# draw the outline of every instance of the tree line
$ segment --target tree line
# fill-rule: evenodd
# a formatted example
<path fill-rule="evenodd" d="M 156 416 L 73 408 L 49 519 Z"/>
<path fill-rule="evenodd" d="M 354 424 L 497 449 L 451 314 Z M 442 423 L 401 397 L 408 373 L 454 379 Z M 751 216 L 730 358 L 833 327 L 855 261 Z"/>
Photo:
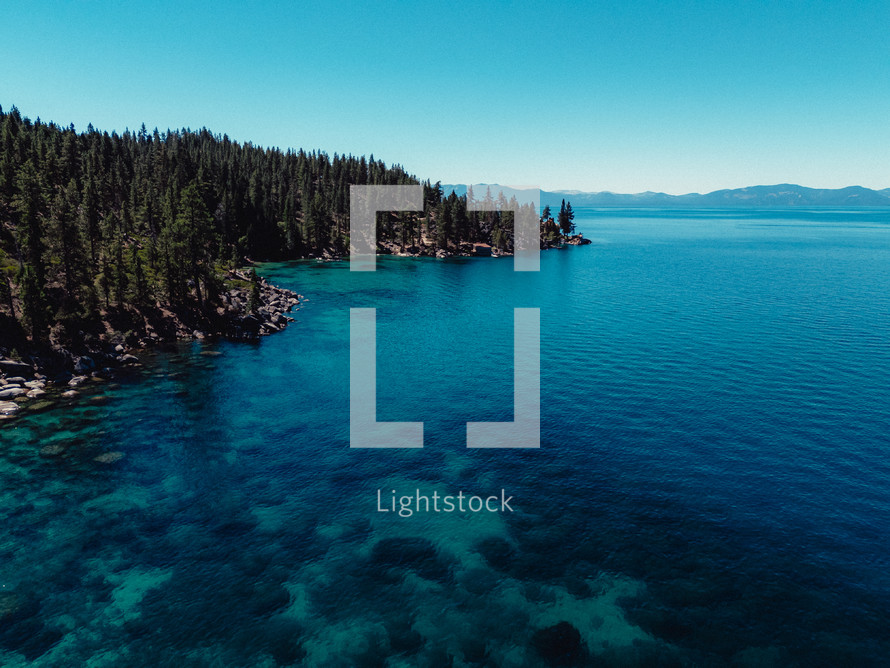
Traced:
<path fill-rule="evenodd" d="M 253 146 L 203 129 L 189 130 L 104 132 L 90 126 L 84 131 L 26 118 L 15 108 L 0 112 L 0 335 L 17 327 L 34 341 L 49 342 L 54 328 L 100 319 L 110 310 L 188 304 L 203 310 L 217 305 L 225 270 L 252 260 L 282 260 L 348 252 L 349 185 L 404 185 L 421 183 L 401 167 L 370 158 Z M 467 196 L 445 195 L 440 183 L 423 182 L 424 212 L 379 214 L 378 241 L 403 249 L 459 249 L 462 243 L 487 243 L 504 250 L 512 250 L 513 216 L 503 195 L 467 193 L 484 201 L 487 211 L 467 211 Z"/>

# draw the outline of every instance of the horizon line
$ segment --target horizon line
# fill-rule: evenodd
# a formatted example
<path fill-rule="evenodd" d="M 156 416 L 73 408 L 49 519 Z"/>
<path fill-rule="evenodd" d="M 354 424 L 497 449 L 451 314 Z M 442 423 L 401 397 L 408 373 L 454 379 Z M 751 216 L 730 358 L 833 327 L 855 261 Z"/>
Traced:
<path fill-rule="evenodd" d="M 639 191 L 595 190 L 584 190 L 577 188 L 558 188 L 550 189 L 542 187 L 538 188 L 542 192 L 576 195 L 662 195 L 671 197 L 698 196 L 703 196 L 726 191 L 741 191 L 756 188 L 769 188 L 790 187 L 818 191 L 838 191 L 857 188 L 871 192 L 882 194 L 886 192 L 890 198 L 890 186 L 882 188 L 872 188 L 856 184 L 834 187 L 818 187 L 802 185 L 798 183 L 783 182 L 779 183 L 759 183 L 733 187 L 725 187 L 704 191 L 691 191 L 676 193 L 648 189 Z M 514 186 L 493 182 L 491 183 L 473 183 L 474 186 L 484 186 L 507 187 L 517 189 L 534 189 L 536 186 Z M 451 188 L 470 185 L 469 182 L 440 183 L 443 188 Z"/>

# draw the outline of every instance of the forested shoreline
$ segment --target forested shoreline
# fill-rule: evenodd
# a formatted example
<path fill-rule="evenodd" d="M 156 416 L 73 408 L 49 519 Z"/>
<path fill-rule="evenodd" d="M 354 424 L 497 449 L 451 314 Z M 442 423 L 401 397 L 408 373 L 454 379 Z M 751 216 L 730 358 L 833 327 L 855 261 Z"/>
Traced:
<path fill-rule="evenodd" d="M 232 318 L 255 314 L 263 304 L 257 299 L 225 299 L 232 290 L 258 296 L 257 280 L 234 275 L 233 270 L 253 261 L 345 256 L 348 251 L 349 185 L 402 185 L 422 183 L 399 166 L 371 158 L 259 147 L 200 129 L 106 132 L 89 127 L 84 131 L 26 118 L 15 107 L 0 111 L 0 354 L 16 357 L 40 351 L 95 350 L 104 346 L 136 346 L 152 339 L 178 338 L 194 329 L 220 335 Z M 493 202 L 495 211 L 467 211 L 466 196 L 444 195 L 441 185 L 425 181 L 424 212 L 379 214 L 378 241 L 381 251 L 426 255 L 466 253 L 468 244 L 484 244 L 504 253 L 512 252 L 513 216 L 505 200 Z M 572 220 L 558 222 L 542 217 L 542 244 L 556 243 L 573 230 Z"/>

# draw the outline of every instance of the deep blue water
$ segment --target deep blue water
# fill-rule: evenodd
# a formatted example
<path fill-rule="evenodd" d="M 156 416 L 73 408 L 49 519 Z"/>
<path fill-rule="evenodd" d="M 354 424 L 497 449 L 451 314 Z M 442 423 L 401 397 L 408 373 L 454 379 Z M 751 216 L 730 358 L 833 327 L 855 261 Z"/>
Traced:
<path fill-rule="evenodd" d="M 567 621 L 581 633 L 583 662 L 595 665 L 886 666 L 890 637 L 890 210 L 796 211 L 577 210 L 576 224 L 594 244 L 544 252 L 539 274 L 513 274 L 511 259 L 380 259 L 376 273 L 350 273 L 346 263 L 264 264 L 260 273 L 309 297 L 289 329 L 256 343 L 191 344 L 143 356 L 145 372 L 93 390 L 109 401 L 41 412 L 0 426 L 0 665 L 76 665 L 547 666 L 539 630 Z M 465 422 L 512 420 L 512 308 L 541 308 L 542 446 L 540 450 L 467 450 Z M 423 450 L 349 450 L 349 307 L 378 308 L 378 420 L 425 421 Z M 377 489 L 384 493 L 512 494 L 515 513 L 394 514 L 377 512 Z M 96 462 L 106 453 L 122 453 L 118 462 Z"/>

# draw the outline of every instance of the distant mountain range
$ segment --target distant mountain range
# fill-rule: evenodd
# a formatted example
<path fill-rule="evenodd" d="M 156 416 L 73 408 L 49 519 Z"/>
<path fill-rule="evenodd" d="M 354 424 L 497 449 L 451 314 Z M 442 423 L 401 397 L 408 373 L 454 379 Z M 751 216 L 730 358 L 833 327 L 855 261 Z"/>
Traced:
<path fill-rule="evenodd" d="M 610 192 L 586 192 L 574 190 L 560 191 L 541 191 L 541 205 L 559 206 L 563 198 L 570 201 L 574 207 L 662 207 L 695 208 L 770 207 L 835 207 L 890 206 L 890 189 L 874 190 L 858 186 L 835 189 L 816 189 L 790 184 L 781 184 L 719 190 L 704 194 L 696 193 L 677 195 L 649 191 L 635 194 L 622 194 Z M 466 186 L 446 185 L 445 193 L 455 190 L 459 196 L 466 192 Z"/>

